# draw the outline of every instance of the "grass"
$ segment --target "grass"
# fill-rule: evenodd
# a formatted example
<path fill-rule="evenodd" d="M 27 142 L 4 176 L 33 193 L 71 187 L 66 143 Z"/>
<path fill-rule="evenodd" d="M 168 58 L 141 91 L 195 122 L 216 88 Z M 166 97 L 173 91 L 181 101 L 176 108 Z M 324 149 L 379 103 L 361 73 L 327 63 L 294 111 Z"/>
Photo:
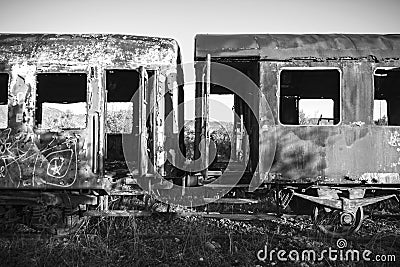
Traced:
<path fill-rule="evenodd" d="M 77 232 L 65 237 L 49 237 L 23 238 L 17 234 L 12 238 L 0 238 L 0 266 L 7 266 L 258 266 L 377 266 L 364 262 L 329 261 L 327 258 L 322 261 L 310 262 L 294 261 L 282 262 L 277 260 L 262 262 L 257 259 L 257 252 L 266 246 L 269 251 L 273 249 L 296 250 L 313 249 L 318 252 L 330 247 L 335 248 L 337 239 L 332 239 L 317 233 L 312 227 L 310 220 L 305 217 L 281 219 L 263 222 L 238 222 L 225 219 L 206 219 L 199 217 L 167 217 L 158 215 L 150 218 L 94 218 L 86 219 Z M 399 221 L 375 220 L 367 219 L 359 234 L 346 238 L 349 248 L 362 250 L 367 248 L 377 254 L 394 253 L 400 261 L 399 250 L 400 246 L 399 231 Z"/>

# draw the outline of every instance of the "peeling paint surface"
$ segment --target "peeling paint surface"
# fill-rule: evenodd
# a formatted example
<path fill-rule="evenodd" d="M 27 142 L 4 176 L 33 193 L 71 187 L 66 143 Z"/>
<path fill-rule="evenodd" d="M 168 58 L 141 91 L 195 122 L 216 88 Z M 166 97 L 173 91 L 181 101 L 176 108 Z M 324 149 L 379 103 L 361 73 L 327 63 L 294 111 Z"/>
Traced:
<path fill-rule="evenodd" d="M 177 58 L 177 43 L 172 39 L 167 39 L 163 38 L 114 35 L 75 35 L 71 34 L 59 35 L 50 34 L 42 35 L 2 34 L 0 37 L 0 62 L 7 62 L 11 63 L 22 62 L 31 62 L 41 64 L 62 64 L 74 62 L 84 62 L 88 64 L 105 65 L 111 65 L 146 64 L 151 63 L 159 65 L 176 64 Z"/>
<path fill-rule="evenodd" d="M 164 116 L 164 92 L 172 91 L 177 79 L 177 63 L 180 59 L 177 43 L 173 39 L 119 35 L 82 35 L 68 34 L 64 35 L 44 34 L 0 34 L 0 71 L 9 73 L 8 106 L 8 115 L 7 128 L 0 130 L 0 188 L 42 189 L 47 188 L 78 188 L 105 189 L 109 187 L 109 181 L 102 176 L 103 168 L 102 160 L 105 153 L 104 129 L 105 105 L 105 69 L 135 69 L 142 66 L 158 73 L 158 79 L 154 102 L 151 107 L 154 108 L 156 139 L 157 168 L 162 169 L 165 163 L 164 157 L 166 134 L 173 139 L 178 135 L 165 129 Z M 36 73 L 83 73 L 87 75 L 87 127 L 83 129 L 40 129 L 35 121 L 36 103 Z M 183 114 L 177 114 L 182 119 Z"/>

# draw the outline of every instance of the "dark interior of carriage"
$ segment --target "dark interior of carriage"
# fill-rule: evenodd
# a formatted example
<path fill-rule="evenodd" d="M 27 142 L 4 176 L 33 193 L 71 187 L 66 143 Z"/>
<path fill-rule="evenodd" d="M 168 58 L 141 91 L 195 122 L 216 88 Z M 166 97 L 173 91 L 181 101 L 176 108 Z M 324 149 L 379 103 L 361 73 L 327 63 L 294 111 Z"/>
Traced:
<path fill-rule="evenodd" d="M 9 77 L 8 73 L 0 73 L 0 129 L 6 128 L 8 125 L 8 85 Z"/>
<path fill-rule="evenodd" d="M 374 122 L 376 125 L 389 126 L 400 126 L 400 96 L 399 92 L 400 84 L 400 68 L 377 68 L 374 74 Z"/>
<path fill-rule="evenodd" d="M 337 125 L 340 121 L 340 72 L 335 69 L 283 69 L 280 74 L 280 92 L 279 115 L 279 119 L 282 124 L 291 125 Z M 321 111 L 327 107 L 329 107 L 325 113 Z M 313 107 L 307 109 L 305 107 Z M 301 104 L 306 103 L 306 105 Z"/>
<path fill-rule="evenodd" d="M 86 105 L 87 101 L 87 77 L 86 73 L 38 73 L 36 79 L 37 79 L 36 96 L 36 105 L 35 118 L 36 124 L 39 128 L 50 129 L 80 129 L 85 128 L 87 123 L 86 119 L 87 115 Z"/>
<path fill-rule="evenodd" d="M 9 77 L 8 73 L 0 73 L 0 105 L 4 105 L 8 103 L 8 83 Z"/>

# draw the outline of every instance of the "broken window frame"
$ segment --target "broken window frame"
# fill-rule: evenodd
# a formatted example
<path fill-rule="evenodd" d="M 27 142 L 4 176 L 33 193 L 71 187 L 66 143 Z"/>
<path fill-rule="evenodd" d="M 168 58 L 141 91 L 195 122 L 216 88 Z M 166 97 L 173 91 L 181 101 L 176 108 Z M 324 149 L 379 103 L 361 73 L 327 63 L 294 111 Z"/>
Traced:
<path fill-rule="evenodd" d="M 371 122 L 372 126 L 379 127 L 400 127 L 400 125 L 390 125 L 389 122 L 388 106 L 387 99 L 375 99 L 375 93 L 376 89 L 375 84 L 375 79 L 376 71 L 379 70 L 389 70 L 396 69 L 400 68 L 400 66 L 378 66 L 373 69 L 372 76 L 372 105 Z M 386 115 L 387 125 L 382 125 L 376 124 L 374 118 L 373 118 L 375 106 L 375 100 L 384 100 L 386 103 Z"/>
<path fill-rule="evenodd" d="M 281 67 L 278 71 L 278 75 L 277 82 L 278 80 L 277 101 L 277 117 L 278 125 L 288 127 L 303 127 L 307 126 L 314 127 L 335 127 L 340 126 L 343 120 L 342 96 L 343 84 L 342 80 L 343 76 L 342 70 L 338 67 L 312 66 L 314 67 L 303 66 L 305 67 L 299 66 L 287 66 Z M 338 71 L 339 75 L 339 108 L 338 106 L 339 112 L 339 119 L 338 123 L 330 125 L 306 124 L 290 124 L 282 123 L 280 118 L 281 118 L 280 113 L 281 97 L 281 77 L 282 71 L 286 70 L 300 70 L 311 71 L 313 70 L 317 71 L 330 70 L 334 70 Z M 322 99 L 332 99 L 330 98 L 319 98 Z M 318 98 L 308 98 L 311 99 L 320 99 Z"/>
<path fill-rule="evenodd" d="M 81 68 L 76 71 L 66 70 L 62 68 L 57 71 L 39 71 L 35 73 L 36 88 L 35 89 L 35 99 L 34 104 L 35 102 L 34 119 L 34 128 L 42 130 L 52 131 L 55 130 L 60 130 L 64 131 L 73 130 L 82 130 L 87 129 L 88 125 L 89 115 L 88 117 L 89 111 L 89 101 L 90 95 L 89 97 L 90 89 L 90 76 L 89 71 L 85 68 Z M 42 118 L 39 124 L 37 118 L 38 104 L 37 99 L 38 101 L 38 90 L 37 86 L 38 82 L 37 75 L 47 75 L 49 74 L 84 74 L 86 77 L 86 95 L 85 106 L 86 112 L 85 117 L 85 123 L 82 127 L 72 128 L 63 127 L 61 128 L 47 128 L 43 127 L 43 104 L 46 103 L 58 103 L 56 102 L 42 102 L 41 104 L 42 106 L 40 110 Z M 73 102 L 76 103 L 82 103 L 80 102 Z M 63 104 L 62 102 L 57 104 Z M 73 103 L 68 103 L 71 104 Z"/>
<path fill-rule="evenodd" d="M 6 72 L 0 72 L 0 74 L 6 74 L 7 76 L 7 91 L 6 98 L 7 98 L 4 104 L 1 104 L 0 102 L 0 108 L 4 108 L 5 110 L 5 121 L 3 126 L 1 122 L 0 124 L 0 129 L 4 129 L 8 128 L 8 114 L 9 116 L 8 107 L 9 101 L 8 97 L 10 85 L 11 77 L 10 73 Z"/>

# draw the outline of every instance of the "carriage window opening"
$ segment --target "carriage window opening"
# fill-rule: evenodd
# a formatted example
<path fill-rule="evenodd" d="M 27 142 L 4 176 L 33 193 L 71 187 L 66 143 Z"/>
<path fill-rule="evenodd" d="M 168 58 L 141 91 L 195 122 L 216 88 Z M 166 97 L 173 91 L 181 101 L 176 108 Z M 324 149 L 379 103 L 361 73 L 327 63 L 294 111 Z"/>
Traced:
<path fill-rule="evenodd" d="M 400 85 L 400 68 L 378 68 L 374 73 L 374 86 L 373 119 L 375 125 L 384 126 L 400 126 L 400 95 L 399 91 Z"/>
<path fill-rule="evenodd" d="M 87 119 L 87 75 L 84 73 L 43 73 L 37 74 L 36 111 L 35 115 L 36 123 L 40 128 L 47 129 L 81 129 L 86 127 Z"/>
<path fill-rule="evenodd" d="M 127 134 L 132 133 L 133 129 L 134 117 L 138 117 L 138 114 L 134 114 L 134 105 L 136 104 L 133 98 L 139 86 L 140 76 L 136 70 L 107 70 L 106 74 L 107 94 L 107 104 L 106 127 L 106 132 L 109 134 Z"/>
<path fill-rule="evenodd" d="M 333 69 L 283 69 L 280 75 L 280 100 L 279 119 L 282 124 L 293 125 L 337 125 L 340 121 L 340 74 L 339 70 Z"/>
<path fill-rule="evenodd" d="M 332 99 L 299 99 L 299 125 L 332 125 L 334 116 L 333 113 L 334 103 Z"/>
<path fill-rule="evenodd" d="M 375 125 L 387 126 L 388 125 L 387 108 L 387 101 L 385 100 L 380 100 L 374 99 L 373 119 Z"/>
<path fill-rule="evenodd" d="M 8 124 L 8 87 L 9 75 L 6 73 L 0 73 L 0 129 L 2 129 L 7 128 Z"/>

